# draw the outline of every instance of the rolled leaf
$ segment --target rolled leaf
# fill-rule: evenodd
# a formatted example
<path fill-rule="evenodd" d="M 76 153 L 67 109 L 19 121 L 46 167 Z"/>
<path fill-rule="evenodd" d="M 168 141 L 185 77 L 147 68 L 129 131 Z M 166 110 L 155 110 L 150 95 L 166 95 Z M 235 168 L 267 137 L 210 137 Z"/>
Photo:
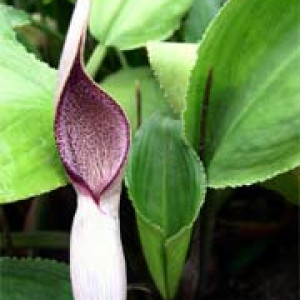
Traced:
<path fill-rule="evenodd" d="M 192 148 L 185 143 L 181 136 L 181 122 L 173 119 L 166 115 L 154 114 L 141 128 L 136 134 L 134 141 L 126 174 L 126 181 L 131 199 L 136 211 L 139 232 L 143 249 L 150 272 L 160 292 L 164 299 L 172 299 L 176 292 L 187 252 L 193 225 L 204 199 L 206 188 L 205 174 L 201 162 Z"/>

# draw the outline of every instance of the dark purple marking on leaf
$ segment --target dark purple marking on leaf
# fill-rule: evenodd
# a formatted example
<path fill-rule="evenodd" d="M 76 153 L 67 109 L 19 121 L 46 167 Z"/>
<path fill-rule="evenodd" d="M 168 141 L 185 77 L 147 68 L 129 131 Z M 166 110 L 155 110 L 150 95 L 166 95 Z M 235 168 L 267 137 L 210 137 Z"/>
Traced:
<path fill-rule="evenodd" d="M 75 59 L 69 75 L 61 94 L 57 107 L 55 119 L 55 137 L 59 152 L 68 174 L 72 182 L 81 193 L 90 194 L 96 203 L 99 203 L 101 196 L 110 186 L 118 176 L 126 160 L 129 148 L 130 140 L 129 124 L 122 110 L 116 102 L 96 85 L 87 75 L 83 69 L 79 53 Z"/>

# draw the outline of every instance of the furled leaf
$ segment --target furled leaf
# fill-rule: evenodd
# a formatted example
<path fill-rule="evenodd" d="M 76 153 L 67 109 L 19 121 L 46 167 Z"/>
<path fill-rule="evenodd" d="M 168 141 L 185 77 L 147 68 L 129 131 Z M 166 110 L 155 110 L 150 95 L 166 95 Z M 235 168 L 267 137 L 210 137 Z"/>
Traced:
<path fill-rule="evenodd" d="M 0 40 L 0 203 L 6 203 L 22 199 L 54 189 L 65 184 L 66 180 L 60 161 L 56 152 L 53 135 L 53 97 L 55 72 L 45 64 L 39 61 L 25 51 L 23 47 L 19 45 L 14 41 L 4 41 Z"/>
<path fill-rule="evenodd" d="M 143 45 L 148 41 L 165 39 L 169 36 L 179 27 L 181 19 L 190 7 L 192 0 L 142 0 L 138 1 L 134 0 L 94 0 L 90 22 L 90 29 L 92 34 L 98 41 L 106 46 L 114 46 L 122 50 L 137 48 Z"/>
<path fill-rule="evenodd" d="M 223 1 L 221 0 L 194 0 L 194 2 L 188 16 L 186 21 L 184 33 L 186 41 L 191 42 L 196 42 L 200 40 L 204 32 L 211 21 L 214 18 L 221 6 Z"/>
<path fill-rule="evenodd" d="M 155 111 L 166 109 L 166 105 L 160 88 L 159 86 L 153 77 L 149 68 L 145 67 L 135 68 L 123 69 L 109 76 L 101 83 L 101 87 L 107 91 L 121 106 L 125 110 L 130 122 L 133 132 L 137 127 L 137 112 L 136 91 L 137 85 L 140 85 L 141 99 L 141 116 L 142 122 L 146 121 Z"/>
<path fill-rule="evenodd" d="M 262 186 L 266 188 L 277 192 L 283 196 L 288 201 L 294 204 L 299 205 L 300 205 L 300 176 L 299 169 L 295 169 L 295 170 L 282 174 L 279 175 L 271 179 L 261 183 Z"/>
<path fill-rule="evenodd" d="M 293 168 L 299 164 L 300 160 L 299 142 L 300 136 L 300 84 L 300 45 L 295 37 L 300 36 L 300 2 L 296 0 L 259 0 L 247 1 L 234 0 L 227 2 L 207 32 L 199 47 L 196 65 L 192 73 L 190 86 L 187 98 L 187 109 L 184 115 L 185 123 L 185 135 L 196 150 L 199 146 L 202 103 L 206 80 L 210 69 L 213 69 L 213 80 L 208 110 L 206 130 L 206 161 L 209 185 L 216 188 L 228 186 L 237 186 L 261 181 Z"/>
<path fill-rule="evenodd" d="M 43 299 L 72 300 L 71 290 L 69 276 L 69 269 L 67 265 L 53 261 L 38 259 L 19 259 L 3 258 L 0 258 L 0 291 L 1 299 L 10 300 L 41 300 Z"/>
<path fill-rule="evenodd" d="M 184 107 L 190 72 L 195 63 L 196 58 L 197 44 L 162 42 L 151 42 L 147 44 L 148 54 L 151 66 L 161 85 L 165 93 L 167 99 L 175 113 L 179 113 Z"/>
<path fill-rule="evenodd" d="M 166 299 L 170 299 L 175 295 L 188 247 L 193 223 L 199 212 L 200 207 L 204 199 L 206 185 L 204 171 L 201 163 L 192 148 L 185 143 L 181 136 L 181 122 L 164 115 L 156 114 L 136 133 L 127 170 L 126 182 L 137 214 L 139 232 L 144 252 L 148 266 L 154 280 L 162 295 Z"/>

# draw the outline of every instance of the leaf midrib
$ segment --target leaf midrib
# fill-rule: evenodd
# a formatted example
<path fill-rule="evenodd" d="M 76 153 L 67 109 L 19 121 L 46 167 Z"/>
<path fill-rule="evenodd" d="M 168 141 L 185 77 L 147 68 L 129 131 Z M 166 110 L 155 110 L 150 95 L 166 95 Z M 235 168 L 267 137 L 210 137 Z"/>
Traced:
<path fill-rule="evenodd" d="M 162 185 L 162 208 L 163 212 L 162 229 L 163 234 L 164 238 L 167 238 L 168 232 L 167 228 L 168 222 L 167 217 L 168 219 L 167 212 L 167 203 L 166 198 L 167 200 L 166 189 L 167 182 L 166 184 L 166 161 L 167 160 L 163 159 L 162 164 L 162 176 L 163 180 Z M 164 129 L 162 133 L 163 137 L 163 140 L 167 141 L 168 138 L 166 133 Z M 163 143 L 163 154 L 166 155 L 167 155 L 166 150 L 167 146 L 165 145 L 168 143 Z M 167 124 L 162 124 L 162 128 L 164 128 L 164 125 L 167 126 L 165 125 Z M 163 122 L 166 123 L 166 121 Z"/>

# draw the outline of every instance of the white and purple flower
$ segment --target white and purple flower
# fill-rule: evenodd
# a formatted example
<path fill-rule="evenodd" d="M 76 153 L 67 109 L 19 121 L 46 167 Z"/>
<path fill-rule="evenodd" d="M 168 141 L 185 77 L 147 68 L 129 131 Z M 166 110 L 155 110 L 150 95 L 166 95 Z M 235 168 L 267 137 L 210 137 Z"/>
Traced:
<path fill-rule="evenodd" d="M 75 300 L 126 300 L 126 273 L 125 262 L 120 238 L 119 215 L 119 204 L 123 172 L 129 149 L 130 141 L 130 128 L 126 116 L 120 107 L 111 97 L 98 87 L 86 73 L 83 67 L 83 51 L 91 0 L 78 0 L 73 15 L 60 63 L 58 74 L 58 79 L 55 98 L 56 102 L 56 110 L 54 126 L 55 137 L 60 156 L 69 177 L 78 195 L 78 205 L 72 226 L 70 258 L 72 286 Z"/>

